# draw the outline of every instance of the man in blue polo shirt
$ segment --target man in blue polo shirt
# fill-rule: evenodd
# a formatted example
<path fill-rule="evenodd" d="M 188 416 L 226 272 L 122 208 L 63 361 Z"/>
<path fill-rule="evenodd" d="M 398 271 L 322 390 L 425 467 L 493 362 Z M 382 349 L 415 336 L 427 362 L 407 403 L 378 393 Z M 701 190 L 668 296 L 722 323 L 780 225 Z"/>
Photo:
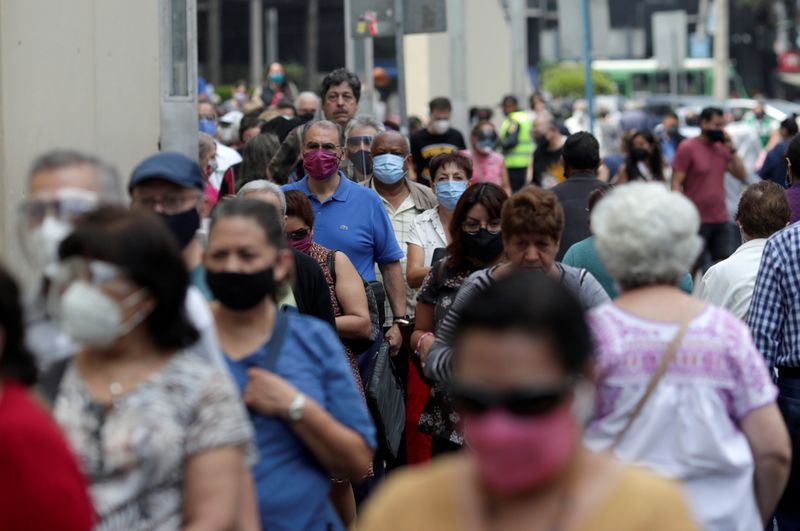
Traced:
<path fill-rule="evenodd" d="M 338 170 L 339 163 L 344 154 L 344 137 L 342 129 L 333 122 L 322 120 L 309 123 L 303 131 L 303 164 L 306 174 L 303 179 L 295 183 L 283 186 L 283 190 L 300 190 L 308 196 L 315 211 L 314 240 L 319 244 L 328 248 L 342 251 L 348 256 L 361 276 L 368 281 L 375 280 L 374 267 L 377 263 L 383 277 L 386 292 L 395 320 L 406 316 L 405 290 L 400 261 L 405 255 L 398 244 L 390 221 L 379 196 L 372 190 L 351 181 Z M 394 352 L 398 349 L 402 340 L 398 327 L 394 323 L 386 335 Z"/>

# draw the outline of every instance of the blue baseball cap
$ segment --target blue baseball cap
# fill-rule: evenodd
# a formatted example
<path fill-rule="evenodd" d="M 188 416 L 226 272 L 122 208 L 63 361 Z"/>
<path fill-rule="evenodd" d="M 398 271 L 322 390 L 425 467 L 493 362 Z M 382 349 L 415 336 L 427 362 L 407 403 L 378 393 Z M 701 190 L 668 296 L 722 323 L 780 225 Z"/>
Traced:
<path fill-rule="evenodd" d="M 183 154 L 175 152 L 161 152 L 146 159 L 133 170 L 128 185 L 129 192 L 137 185 L 147 180 L 158 179 L 164 180 L 185 188 L 197 188 L 201 190 L 205 189 L 205 183 L 198 164 Z"/>

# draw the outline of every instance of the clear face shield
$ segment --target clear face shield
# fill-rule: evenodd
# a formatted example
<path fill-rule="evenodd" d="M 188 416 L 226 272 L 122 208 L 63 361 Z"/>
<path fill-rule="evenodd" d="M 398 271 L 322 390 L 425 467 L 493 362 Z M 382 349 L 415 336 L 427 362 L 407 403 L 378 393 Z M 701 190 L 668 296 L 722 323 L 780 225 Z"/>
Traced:
<path fill-rule="evenodd" d="M 354 136 L 347 139 L 347 152 L 348 158 L 354 167 L 359 180 L 364 180 L 371 176 L 372 172 L 372 162 L 370 156 L 370 151 L 374 136 L 363 135 L 361 136 Z"/>

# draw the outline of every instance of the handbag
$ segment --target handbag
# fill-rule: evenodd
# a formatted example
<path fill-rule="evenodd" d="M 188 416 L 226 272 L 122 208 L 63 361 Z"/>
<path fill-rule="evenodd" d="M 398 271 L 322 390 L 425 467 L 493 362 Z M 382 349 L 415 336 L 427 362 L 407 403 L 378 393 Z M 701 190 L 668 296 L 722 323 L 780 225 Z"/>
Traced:
<path fill-rule="evenodd" d="M 667 347 L 667 349 L 661 359 L 645 390 L 628 419 L 622 430 L 618 432 L 607 452 L 611 454 L 616 450 L 636 420 L 640 415 L 649 399 L 662 379 L 682 342 L 695 313 L 693 312 L 685 316 L 681 322 L 678 330 L 673 337 Z"/>
<path fill-rule="evenodd" d="M 367 382 L 365 391 L 367 403 L 373 417 L 376 421 L 379 448 L 387 455 L 393 458 L 398 455 L 401 439 L 405 425 L 405 404 L 403 386 L 397 374 L 392 360 L 389 354 L 389 343 L 384 341 L 374 355 L 375 361 L 373 370 Z"/>

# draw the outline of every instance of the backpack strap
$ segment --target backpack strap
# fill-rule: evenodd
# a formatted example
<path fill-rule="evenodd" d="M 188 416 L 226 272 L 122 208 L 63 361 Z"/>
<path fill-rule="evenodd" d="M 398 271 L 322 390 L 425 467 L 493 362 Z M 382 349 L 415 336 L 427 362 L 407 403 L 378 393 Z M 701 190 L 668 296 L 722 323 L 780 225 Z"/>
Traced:
<path fill-rule="evenodd" d="M 276 313 L 272 334 L 267 346 L 267 351 L 262 360 L 262 368 L 274 372 L 276 367 L 277 361 L 280 356 L 289 324 L 289 314 L 291 310 L 280 308 Z"/>

